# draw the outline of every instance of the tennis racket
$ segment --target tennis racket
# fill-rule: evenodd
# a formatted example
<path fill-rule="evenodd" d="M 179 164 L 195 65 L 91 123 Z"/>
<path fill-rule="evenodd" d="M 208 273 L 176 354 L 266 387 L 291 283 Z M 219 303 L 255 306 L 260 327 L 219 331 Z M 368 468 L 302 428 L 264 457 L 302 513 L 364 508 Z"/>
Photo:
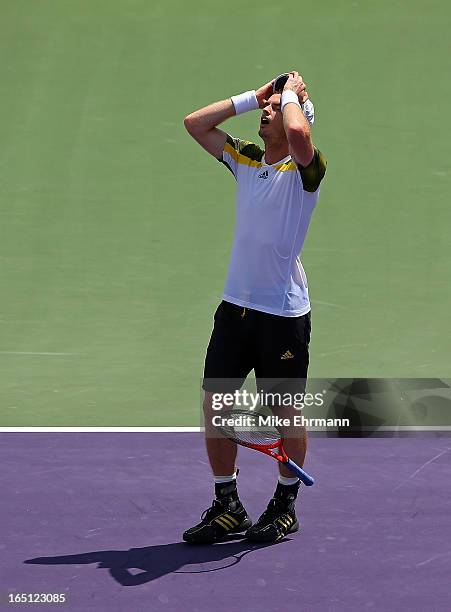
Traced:
<path fill-rule="evenodd" d="M 314 484 L 314 479 L 287 456 L 283 446 L 283 439 L 278 429 L 270 425 L 258 425 L 260 416 L 268 416 L 260 413 L 243 410 L 235 410 L 221 411 L 219 418 L 220 424 L 214 424 L 215 428 L 224 436 L 238 444 L 261 452 L 275 459 L 290 469 L 306 486 L 310 486 Z"/>

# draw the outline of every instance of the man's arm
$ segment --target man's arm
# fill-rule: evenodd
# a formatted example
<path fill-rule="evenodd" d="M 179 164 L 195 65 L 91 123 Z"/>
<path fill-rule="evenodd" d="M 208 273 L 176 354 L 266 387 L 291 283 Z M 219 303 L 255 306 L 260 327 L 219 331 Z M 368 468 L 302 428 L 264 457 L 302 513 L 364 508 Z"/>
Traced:
<path fill-rule="evenodd" d="M 312 161 L 314 154 L 314 149 L 309 124 L 299 104 L 295 103 L 285 103 L 286 99 L 291 95 L 293 102 L 295 102 L 295 98 L 293 94 L 289 94 L 284 97 L 284 92 L 293 92 L 297 97 L 299 103 L 303 103 L 308 97 L 305 84 L 297 72 L 291 72 L 282 92 L 283 118 L 283 122 L 285 131 L 289 145 L 290 153 L 297 163 L 306 168 Z"/>
<path fill-rule="evenodd" d="M 222 153 L 226 142 L 227 134 L 216 126 L 235 115 L 235 109 L 231 99 L 227 99 L 213 103 L 190 114 L 184 120 L 184 125 L 190 135 L 209 153 L 221 161 Z"/>
<path fill-rule="evenodd" d="M 218 159 L 222 161 L 222 155 L 227 136 L 225 132 L 216 127 L 226 120 L 236 115 L 236 110 L 231 98 L 221 101 L 215 102 L 188 115 L 184 120 L 184 125 L 188 132 L 205 150 Z M 258 89 L 255 93 L 256 103 L 259 108 L 263 108 L 272 91 L 272 80 Z M 245 96 L 252 92 L 246 92 Z M 236 96 L 237 99 L 242 96 Z"/>

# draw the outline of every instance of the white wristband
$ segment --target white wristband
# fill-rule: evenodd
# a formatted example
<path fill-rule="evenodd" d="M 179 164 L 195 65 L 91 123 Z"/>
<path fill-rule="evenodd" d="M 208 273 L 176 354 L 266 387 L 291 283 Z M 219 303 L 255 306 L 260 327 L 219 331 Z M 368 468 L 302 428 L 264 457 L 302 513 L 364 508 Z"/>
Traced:
<path fill-rule="evenodd" d="M 301 108 L 301 106 L 299 102 L 297 94 L 294 91 L 290 90 L 286 90 L 282 92 L 281 101 L 281 111 L 283 112 L 285 106 L 290 103 L 294 103 L 295 104 Z"/>
<path fill-rule="evenodd" d="M 251 90 L 231 97 L 232 102 L 235 108 L 236 115 L 238 115 L 249 111 L 259 109 L 259 104 L 257 99 L 255 90 Z"/>

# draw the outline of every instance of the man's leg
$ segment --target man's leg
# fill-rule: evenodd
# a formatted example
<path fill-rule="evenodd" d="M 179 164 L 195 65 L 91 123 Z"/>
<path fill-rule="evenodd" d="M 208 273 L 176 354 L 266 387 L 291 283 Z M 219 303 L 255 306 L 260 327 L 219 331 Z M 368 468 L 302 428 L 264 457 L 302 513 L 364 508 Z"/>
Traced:
<path fill-rule="evenodd" d="M 217 429 L 212 424 L 212 418 L 217 414 L 221 414 L 212 409 L 213 397 L 213 392 L 206 391 L 205 394 L 203 407 L 204 413 L 205 437 L 207 452 L 209 460 L 214 476 L 218 477 L 232 475 L 236 473 L 236 467 L 235 463 L 237 454 L 237 444 L 220 435 Z"/>
<path fill-rule="evenodd" d="M 252 523 L 247 514 L 238 496 L 236 480 L 237 472 L 235 463 L 237 452 L 237 444 L 220 435 L 218 431 L 212 424 L 212 419 L 217 413 L 212 406 L 213 392 L 206 391 L 203 405 L 204 413 L 205 437 L 207 452 L 214 478 L 215 488 L 215 499 L 211 507 L 203 516 L 200 523 L 189 529 L 183 535 L 183 539 L 190 543 L 212 543 L 223 540 L 230 533 L 241 533 L 250 527 Z"/>
<path fill-rule="evenodd" d="M 203 386 L 205 393 L 203 405 L 206 447 L 213 474 L 215 498 L 211 507 L 202 516 L 201 522 L 183 534 L 184 540 L 191 543 L 211 543 L 219 541 L 229 534 L 243 532 L 252 524 L 238 496 L 236 481 L 237 472 L 235 463 L 237 452 L 237 445 L 221 435 L 212 424 L 212 418 L 219 413 L 213 409 L 213 395 L 220 394 L 212 390 L 226 388 L 230 391 L 240 388 L 252 367 L 251 355 L 249 351 L 249 339 L 251 335 L 251 325 L 248 317 L 242 317 L 243 309 L 223 301 L 216 311 L 214 327 L 206 355 Z"/>
<path fill-rule="evenodd" d="M 307 450 L 308 438 L 305 426 L 294 426 L 293 416 L 301 414 L 293 408 L 274 409 L 275 414 L 279 415 L 290 422 L 290 426 L 279 428 L 284 439 L 284 448 L 288 456 L 298 465 L 302 467 L 304 463 Z M 292 478 L 295 476 L 291 470 L 284 465 L 279 463 L 279 471 L 280 475 L 286 478 Z"/>
<path fill-rule="evenodd" d="M 304 391 L 309 361 L 310 321 L 310 314 L 294 318 L 275 317 L 261 314 L 261 340 L 259 350 L 259 362 L 256 371 L 257 377 L 265 392 L 272 393 L 275 401 L 267 404 L 272 407 L 273 414 L 289 421 L 290 425 L 280 429 L 284 440 L 284 447 L 288 455 L 301 467 L 304 463 L 307 447 L 307 433 L 305 427 L 295 425 L 294 416 L 300 412 L 291 407 L 277 405 L 277 393 L 285 400 L 288 392 L 293 398 Z M 300 482 L 296 475 L 283 465 L 279 463 L 279 477 L 276 489 L 265 511 L 245 535 L 250 539 L 256 541 L 278 541 L 290 533 L 298 530 L 298 523 L 295 511 L 295 504 L 298 493 Z"/>
<path fill-rule="evenodd" d="M 299 526 L 295 511 L 296 500 L 301 482 L 297 476 L 283 464 L 279 463 L 279 477 L 275 491 L 266 509 L 255 524 L 247 531 L 246 536 L 249 540 L 264 542 L 275 542 L 298 530 Z M 293 416 L 299 412 L 290 407 L 272 407 L 272 413 L 283 419 L 289 421 L 290 425 L 278 428 L 284 440 L 284 448 L 288 456 L 294 460 L 299 466 L 303 465 L 306 453 L 307 443 L 307 433 L 305 427 L 294 425 Z"/>

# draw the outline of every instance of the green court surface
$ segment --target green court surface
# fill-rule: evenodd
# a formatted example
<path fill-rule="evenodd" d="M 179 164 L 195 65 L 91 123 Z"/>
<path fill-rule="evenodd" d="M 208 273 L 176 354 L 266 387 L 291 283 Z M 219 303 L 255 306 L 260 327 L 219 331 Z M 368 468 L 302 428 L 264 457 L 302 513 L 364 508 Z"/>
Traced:
<path fill-rule="evenodd" d="M 214 309 L 221 296 L 233 230 L 234 180 L 224 167 L 201 150 L 183 130 L 183 117 L 195 108 L 264 83 L 280 72 L 296 68 L 304 76 L 318 113 L 313 138 L 330 162 L 302 258 L 309 277 L 313 322 L 311 374 L 317 377 L 422 377 L 449 376 L 449 345 L 451 185 L 449 101 L 451 97 L 449 38 L 451 11 L 448 1 L 332 1 L 298 4 L 230 0 L 226 3 L 129 0 L 2 0 L 0 26 L 0 378 L 0 426 L 121 426 L 198 425 L 199 419 L 200 377 Z M 258 112 L 230 120 L 225 128 L 235 136 L 257 140 Z"/>

